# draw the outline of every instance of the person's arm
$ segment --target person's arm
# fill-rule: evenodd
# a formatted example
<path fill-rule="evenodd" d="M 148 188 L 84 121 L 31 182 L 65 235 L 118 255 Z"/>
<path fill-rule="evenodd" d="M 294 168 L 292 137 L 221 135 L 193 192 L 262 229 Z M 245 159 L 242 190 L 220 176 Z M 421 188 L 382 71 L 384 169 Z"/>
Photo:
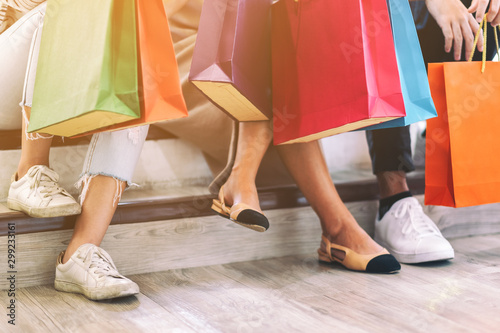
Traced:
<path fill-rule="evenodd" d="M 473 50 L 474 37 L 479 28 L 479 25 L 473 16 L 463 4 L 460 0 L 425 0 L 428 10 L 442 30 L 445 40 L 445 51 L 449 53 L 453 47 L 455 60 L 460 60 L 462 47 L 465 41 L 465 47 L 466 59 L 468 59 Z M 481 35 L 477 45 L 477 50 L 481 52 L 483 49 L 483 40 Z M 487 0 L 474 0 L 477 1 L 489 1 Z M 500 1 L 500 0 L 492 0 L 495 1 Z"/>

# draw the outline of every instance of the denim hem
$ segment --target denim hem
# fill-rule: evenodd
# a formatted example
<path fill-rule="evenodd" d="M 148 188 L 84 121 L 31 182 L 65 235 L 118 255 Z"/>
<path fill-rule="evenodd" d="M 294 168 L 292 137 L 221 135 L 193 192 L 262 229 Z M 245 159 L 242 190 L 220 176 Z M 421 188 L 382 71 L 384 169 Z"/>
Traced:
<path fill-rule="evenodd" d="M 98 176 L 104 176 L 109 177 L 115 179 L 119 181 L 122 181 L 127 183 L 127 187 L 125 190 L 129 188 L 130 187 L 138 187 L 139 185 L 134 183 L 131 181 L 104 172 L 84 172 L 79 175 L 78 179 L 80 180 L 74 185 L 78 188 L 80 187 L 78 186 L 77 186 L 81 179 L 85 176 L 89 176 L 93 177 Z"/>
<path fill-rule="evenodd" d="M 131 182 L 109 174 L 102 172 L 95 173 L 89 172 L 85 172 L 80 176 L 78 181 L 76 182 L 75 187 L 81 190 L 79 198 L 81 207 L 84 204 L 90 184 L 93 178 L 97 176 L 104 176 L 109 177 L 115 180 L 116 184 L 115 193 L 113 200 L 113 207 L 118 204 L 121 198 L 122 193 L 132 186 L 139 186 Z M 126 187 L 122 192 L 120 182 L 126 182 Z"/>

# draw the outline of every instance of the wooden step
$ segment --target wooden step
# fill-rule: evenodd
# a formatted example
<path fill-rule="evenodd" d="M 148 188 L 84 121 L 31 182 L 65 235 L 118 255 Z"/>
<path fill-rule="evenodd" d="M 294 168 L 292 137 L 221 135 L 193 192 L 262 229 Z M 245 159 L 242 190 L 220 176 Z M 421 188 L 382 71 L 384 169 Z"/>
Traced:
<path fill-rule="evenodd" d="M 175 268 L 190 267 L 293 255 L 315 250 L 321 232 L 318 219 L 296 186 L 283 186 L 275 188 L 259 189 L 260 204 L 273 225 L 264 233 L 258 233 L 235 224 L 214 214 L 210 208 L 214 196 L 209 194 L 206 187 L 182 188 L 159 191 L 129 191 L 125 193 L 102 245 L 111 255 L 123 274 L 135 274 Z M 19 212 L 12 212 L 4 206 L 0 210 L 0 248 L 7 248 L 8 223 L 14 224 L 16 231 L 16 262 L 18 286 L 31 286 L 49 283 L 53 280 L 55 259 L 60 251 L 64 250 L 71 237 L 74 217 L 45 218 L 31 218 Z M 356 218 L 369 228 L 376 214 L 377 183 L 372 176 L 369 180 L 349 181 L 337 185 L 338 191 L 355 214 Z M 410 180 L 416 192 L 421 192 L 422 174 L 418 174 Z M 0 288 L 6 287 L 6 281 L 0 281 Z"/>
<path fill-rule="evenodd" d="M 181 195 L 190 189 L 184 188 L 172 188 L 167 190 L 153 191 L 133 191 L 125 192 L 123 199 L 119 205 L 111 223 L 113 225 L 177 219 L 188 217 L 200 217 L 212 215 L 210 207 L 215 196 L 208 193 L 207 189 L 203 187 L 194 187 L 189 195 Z M 0 237 L 7 234 L 7 224 L 15 222 L 17 234 L 33 233 L 48 231 L 64 230 L 73 228 L 75 217 L 40 218 L 31 218 L 20 212 L 14 212 L 0 206 Z M 308 205 L 307 201 L 295 185 L 259 189 L 259 199 L 263 210 L 303 207 Z M 336 186 L 339 193 L 344 202 L 378 200 L 378 186 L 374 177 L 370 179 L 337 182 Z M 408 179 L 409 185 L 415 195 L 423 193 L 423 172 L 419 171 L 410 175 Z"/>
<path fill-rule="evenodd" d="M 202 185 L 206 187 L 213 177 L 201 151 L 195 146 L 176 138 L 152 140 L 146 140 L 134 173 L 133 182 L 141 185 L 141 189 L 166 189 L 174 187 Z M 74 185 L 78 180 L 82 171 L 85 158 L 87 154 L 88 145 L 83 145 L 55 147 L 51 150 L 50 162 L 51 166 L 59 175 L 59 185 L 67 190 L 73 196 L 77 197 L 79 192 Z M 0 202 L 6 201 L 12 174 L 16 171 L 18 162 L 21 156 L 21 150 L 0 150 Z"/>
<path fill-rule="evenodd" d="M 116 224 L 110 226 L 101 246 L 110 254 L 121 273 L 127 275 L 160 271 L 176 268 L 184 268 L 287 256 L 313 252 L 319 243 L 321 232 L 318 219 L 310 207 L 300 207 L 264 211 L 272 223 L 270 229 L 263 233 L 257 233 L 213 214 L 207 216 L 191 217 L 140 223 Z M 16 284 L 18 288 L 53 283 L 55 262 L 58 254 L 65 249 L 71 237 L 72 229 L 21 234 L 16 235 Z M 357 212 L 355 217 L 359 220 L 373 221 L 377 202 L 348 203 L 350 209 Z M 0 241 L 0 248 L 7 249 L 7 236 L 1 236 Z M 6 289 L 9 281 L 2 279 L 0 283 L 0 289 Z M 8 272 L 7 266 L 2 266 L 3 271 Z M 1 264 L 6 265 L 6 260 Z"/>
<path fill-rule="evenodd" d="M 23 135 L 21 130 L 0 130 L 0 150 L 14 150 L 21 149 L 21 136 Z M 84 136 L 77 138 L 67 138 L 55 137 L 52 143 L 52 147 L 72 146 L 89 144 L 91 136 Z M 174 135 L 158 127 L 151 125 L 148 133 L 147 140 L 153 140 L 168 139 L 175 138 Z"/>
<path fill-rule="evenodd" d="M 264 233 L 258 233 L 235 224 L 210 212 L 211 197 L 204 188 L 193 188 L 190 196 L 176 197 L 175 192 L 188 194 L 188 189 L 172 190 L 164 196 L 156 194 L 140 198 L 139 193 L 130 193 L 120 205 L 102 245 L 110 253 L 121 272 L 126 275 L 166 270 L 270 258 L 314 252 L 319 243 L 321 231 L 318 218 L 295 186 L 261 190 L 260 197 L 263 208 L 271 223 L 270 229 Z M 4 233 L 9 222 L 16 224 L 16 263 L 18 287 L 23 287 L 53 283 L 55 259 L 60 251 L 64 250 L 70 240 L 73 220 L 69 218 L 43 219 L 28 218 L 19 213 L 7 211 L 4 207 L 0 212 L 0 229 Z M 447 238 L 500 232 L 500 203 L 478 207 L 456 209 L 441 207 L 425 207 L 425 211 L 432 217 Z M 369 234 L 373 234 L 373 225 L 377 211 L 376 182 L 372 180 L 338 184 L 338 189 L 357 221 Z M 409 179 L 413 192 L 421 193 L 423 182 L 423 173 Z M 7 249 L 7 236 L 0 236 L 0 248 Z M 5 289 L 7 281 L 0 281 L 0 288 Z M 424 200 L 421 194 L 417 199 Z"/>

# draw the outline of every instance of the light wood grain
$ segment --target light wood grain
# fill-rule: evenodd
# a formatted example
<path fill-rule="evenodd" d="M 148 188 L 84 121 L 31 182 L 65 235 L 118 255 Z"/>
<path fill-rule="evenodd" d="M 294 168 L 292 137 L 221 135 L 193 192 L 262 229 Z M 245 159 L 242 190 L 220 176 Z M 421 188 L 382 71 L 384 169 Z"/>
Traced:
<path fill-rule="evenodd" d="M 50 286 L 39 286 L 21 290 L 17 300 L 20 305 L 17 311 L 17 323 L 16 328 L 21 332 L 31 333 L 44 332 L 124 332 L 128 333 L 141 332 L 170 332 L 181 328 L 185 331 L 190 331 L 189 326 L 178 320 L 166 309 L 154 302 L 144 295 L 134 296 L 115 300 L 96 302 L 91 302 L 80 296 L 67 293 L 59 293 Z M 0 326 L 6 329 L 1 332 L 10 332 L 9 326 Z"/>
<path fill-rule="evenodd" d="M 129 276 L 142 288 L 138 296 L 104 302 L 92 302 L 79 295 L 56 292 L 51 285 L 31 287 L 18 290 L 18 327 L 7 326 L 6 320 L 0 321 L 0 332 L 30 332 L 90 332 L 214 332 L 342 332 L 385 333 L 413 332 L 420 333 L 439 332 L 445 333 L 466 332 L 495 333 L 500 325 L 500 287 L 500 234 L 455 239 L 451 241 L 456 251 L 456 258 L 449 262 L 415 265 L 403 265 L 401 272 L 393 275 L 366 274 L 348 271 L 338 265 L 320 265 L 314 252 L 301 255 L 262 260 L 184 269 Z M 8 296 L 4 292 L 0 296 L 1 305 L 8 303 Z"/>
<path fill-rule="evenodd" d="M 310 208 L 300 208 L 289 210 L 275 210 L 268 213 L 274 225 L 265 233 L 258 233 L 235 224 L 216 215 L 202 218 L 189 218 L 177 220 L 111 226 L 101 246 L 108 251 L 123 274 L 133 274 L 159 271 L 176 268 L 183 268 L 269 258 L 310 252 L 316 248 L 321 232 L 317 218 Z M 71 236 L 71 231 L 59 231 L 33 234 L 19 235 L 17 239 L 18 285 L 21 287 L 52 283 L 54 274 L 56 255 L 65 248 Z M 0 239 L 0 248 L 6 248 L 6 239 Z M 0 280 L 0 288 L 5 288 L 7 281 Z"/>
<path fill-rule="evenodd" d="M 135 274 L 161 271 L 170 269 L 194 267 L 296 255 L 314 252 L 318 245 L 321 232 L 317 217 L 309 207 L 265 211 L 271 222 L 271 228 L 264 233 L 256 233 L 217 216 L 194 218 L 111 226 L 102 245 L 111 255 L 121 272 L 125 274 Z M 18 287 L 25 287 L 53 283 L 55 260 L 60 251 L 64 250 L 71 236 L 71 230 L 21 235 L 17 235 L 17 251 Z M 435 220 L 445 236 L 451 237 L 500 232 L 500 217 L 498 204 L 457 210 L 440 207 L 425 207 L 426 212 Z M 369 234 L 373 234 L 373 224 L 377 208 L 377 202 L 350 202 L 347 205 L 360 224 Z M 6 249 L 6 237 L 0 237 L 0 249 Z M 7 285 L 6 279 L 0 279 L 0 289 L 4 290 Z M 0 264 L 2 271 L 7 272 L 5 259 Z M 421 195 L 418 200 L 424 200 Z"/>

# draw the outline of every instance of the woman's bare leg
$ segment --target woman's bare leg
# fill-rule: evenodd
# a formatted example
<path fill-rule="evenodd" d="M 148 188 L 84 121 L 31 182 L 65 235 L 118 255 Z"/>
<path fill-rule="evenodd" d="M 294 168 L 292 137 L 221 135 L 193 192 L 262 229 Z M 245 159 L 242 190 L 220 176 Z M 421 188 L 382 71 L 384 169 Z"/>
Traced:
<path fill-rule="evenodd" d="M 22 139 L 22 149 L 20 163 L 19 161 L 17 172 L 18 179 L 23 177 L 32 166 L 37 165 L 42 165 L 49 166 L 49 156 L 52 140 L 51 136 L 41 135 L 45 138 L 39 138 L 35 140 L 28 140 L 27 136 L 23 132 Z M 31 108 L 25 107 L 26 112 L 29 117 Z M 23 130 L 26 128 L 26 126 L 24 118 L 22 125 Z"/>
<path fill-rule="evenodd" d="M 82 212 L 77 218 L 74 228 L 73 235 L 64 255 L 63 262 L 65 264 L 78 247 L 84 244 L 89 243 L 100 246 L 117 207 L 118 202 L 117 198 L 121 197 L 121 194 L 125 188 L 127 182 L 118 181 L 111 177 L 103 176 L 95 176 L 90 182 L 82 207 Z"/>
<path fill-rule="evenodd" d="M 259 121 L 257 122 L 242 122 L 240 125 L 237 150 L 234 165 L 230 176 L 224 186 L 225 201 L 230 206 L 240 203 L 244 203 L 261 212 L 255 183 L 256 175 L 264 155 L 272 139 L 272 132 L 269 121 Z"/>
<path fill-rule="evenodd" d="M 54 284 L 55 290 L 82 294 L 91 300 L 100 300 L 133 295 L 139 293 L 139 288 L 137 284 L 121 275 L 117 270 L 109 254 L 99 246 L 107 230 L 117 206 L 119 196 L 127 184 L 107 176 L 96 176 L 87 178 L 87 183 L 82 191 L 84 198 L 81 215 L 77 218 L 72 238 L 66 250 L 58 256 Z"/>
<path fill-rule="evenodd" d="M 23 212 L 33 217 L 49 217 L 75 215 L 80 213 L 80 206 L 71 195 L 58 185 L 58 177 L 57 173 L 49 169 L 49 160 L 50 148 L 52 141 L 52 137 L 40 134 L 34 134 L 32 141 L 25 132 L 26 120 L 23 118 L 22 148 L 21 157 L 14 180 L 10 185 L 7 204 L 10 209 Z M 24 108 L 29 114 L 30 108 Z"/>
<path fill-rule="evenodd" d="M 82 212 L 77 218 L 72 237 L 66 251 L 62 252 L 57 259 L 56 274 L 54 284 L 56 290 L 66 292 L 80 293 L 90 299 L 97 300 L 133 295 L 139 292 L 137 284 L 121 275 L 117 270 L 109 254 L 100 246 L 114 214 L 122 193 L 126 186 L 130 182 L 148 132 L 148 125 L 124 130 L 95 134 L 92 138 L 84 164 L 83 174 L 78 183 L 82 188 Z"/>
<path fill-rule="evenodd" d="M 278 151 L 282 159 L 301 190 L 320 219 L 323 235 L 328 238 L 330 242 L 347 247 L 361 254 L 371 254 L 380 252 L 382 249 L 358 224 L 340 198 L 332 181 L 318 141 L 307 143 L 303 143 L 277 146 Z"/>
<path fill-rule="evenodd" d="M 378 253 L 382 249 L 358 224 L 341 200 L 330 177 L 322 152 L 317 142 L 277 146 L 278 151 L 289 171 L 319 217 L 324 234 L 331 242 L 348 247 L 361 254 L 367 254 Z M 229 205 L 243 202 L 255 209 L 260 209 L 255 183 L 255 179 L 259 166 L 272 138 L 272 133 L 269 122 L 248 122 L 240 124 L 240 134 L 238 140 L 238 149 L 232 173 L 224 187 L 225 199 Z"/>

